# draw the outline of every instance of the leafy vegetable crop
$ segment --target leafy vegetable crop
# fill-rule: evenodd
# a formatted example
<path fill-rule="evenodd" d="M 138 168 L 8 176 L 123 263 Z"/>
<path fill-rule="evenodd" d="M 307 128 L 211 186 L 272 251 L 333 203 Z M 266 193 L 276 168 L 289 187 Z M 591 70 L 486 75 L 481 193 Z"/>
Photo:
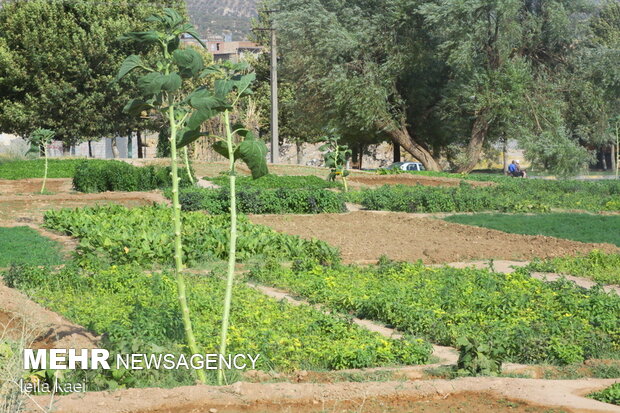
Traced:
<path fill-rule="evenodd" d="M 421 264 L 390 264 L 372 268 L 349 267 L 331 268 L 316 266 L 309 269 L 266 269 L 254 271 L 251 276 L 259 281 L 288 289 L 316 303 L 322 303 L 335 310 L 385 322 L 411 334 L 424 336 L 438 344 L 455 346 L 460 338 L 464 337 L 489 347 L 504 349 L 503 359 L 507 361 L 530 363 L 549 362 L 559 364 L 579 362 L 591 358 L 620 358 L 620 298 L 615 293 L 606 293 L 597 287 L 590 290 L 582 289 L 565 280 L 547 283 L 530 277 L 528 273 L 500 274 L 484 270 L 425 267 Z"/>
<path fill-rule="evenodd" d="M 115 205 L 75 209 L 50 210 L 45 213 L 45 224 L 48 228 L 81 238 L 76 252 L 84 258 L 103 257 L 117 264 L 132 263 L 143 265 L 161 264 L 168 265 L 173 263 L 173 229 L 169 224 L 172 214 L 172 209 L 164 206 L 143 207 L 131 209 Z M 306 256 L 315 258 L 325 263 L 333 263 L 339 259 L 338 250 L 321 241 L 308 241 L 295 236 L 280 234 L 267 227 L 253 224 L 246 218 L 240 216 L 237 261 L 246 261 L 252 258 L 267 257 L 285 260 L 292 260 Z M 183 253 L 189 266 L 205 262 L 228 259 L 229 220 L 227 216 L 210 216 L 197 212 L 182 213 L 184 246 Z"/>
<path fill-rule="evenodd" d="M 606 284 L 620 284 L 620 254 L 607 254 L 597 250 L 594 250 L 586 256 L 553 258 L 545 260 L 535 260 L 529 264 L 526 268 L 531 271 L 550 272 L 589 278 L 595 281 Z"/>
<path fill-rule="evenodd" d="M 620 383 L 616 383 L 611 386 L 599 392 L 597 392 L 587 395 L 591 398 L 602 402 L 611 404 L 620 405 Z"/>
<path fill-rule="evenodd" d="M 290 371 L 298 369 L 340 369 L 405 364 L 419 364 L 427 362 L 432 348 L 429 344 L 418 339 L 408 338 L 400 340 L 386 339 L 353 324 L 341 317 L 326 315 L 308 306 L 294 306 L 269 298 L 257 291 L 242 285 L 235 285 L 228 343 L 229 353 L 260 354 L 257 368 L 264 370 Z M 168 347 L 183 343 L 183 327 L 178 314 L 179 303 L 176 299 L 176 284 L 172 274 L 146 272 L 134 266 L 115 266 L 105 269 L 97 267 L 85 269 L 69 266 L 56 272 L 32 266 L 12 268 L 5 276 L 8 285 L 27 292 L 38 302 L 99 334 L 106 334 L 113 349 L 117 349 L 125 343 L 135 343 L 134 352 L 154 345 Z M 188 304 L 194 317 L 194 330 L 200 350 L 209 353 L 217 352 L 219 344 L 218 335 L 226 280 L 214 275 L 187 275 Z"/>
<path fill-rule="evenodd" d="M 237 199 L 237 207 L 240 212 L 251 214 L 271 214 L 294 213 L 303 214 L 326 213 L 337 213 L 346 211 L 343 195 L 323 189 L 264 189 L 256 187 L 247 186 L 236 191 Z M 180 192 L 180 201 L 184 210 L 190 211 L 205 210 L 211 214 L 222 214 L 229 213 L 230 195 L 227 189 L 218 189 L 186 188 Z"/>
<path fill-rule="evenodd" d="M 339 182 L 328 181 L 312 175 L 306 176 L 281 176 L 269 174 L 257 179 L 253 179 L 249 177 L 238 176 L 236 182 L 237 187 L 242 188 L 252 187 L 253 188 L 276 189 L 315 189 L 336 188 L 341 186 Z M 206 177 L 204 179 L 208 180 L 220 186 L 228 186 L 228 178 L 224 176 Z"/>

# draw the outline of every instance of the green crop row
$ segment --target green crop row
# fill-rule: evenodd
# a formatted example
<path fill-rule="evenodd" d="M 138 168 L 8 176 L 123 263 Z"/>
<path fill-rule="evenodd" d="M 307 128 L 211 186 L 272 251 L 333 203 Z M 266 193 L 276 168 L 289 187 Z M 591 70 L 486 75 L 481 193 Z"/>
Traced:
<path fill-rule="evenodd" d="M 545 260 L 533 260 L 525 269 L 532 271 L 558 273 L 588 278 L 601 283 L 608 284 L 620 284 L 620 254 L 608 254 L 595 250 L 585 256 L 553 258 Z"/>
<path fill-rule="evenodd" d="M 173 259 L 173 240 L 172 209 L 162 205 L 129 209 L 118 205 L 110 205 L 77 209 L 48 210 L 44 217 L 46 227 L 81 239 L 76 252 L 84 258 L 103 257 L 114 263 L 135 263 L 140 265 L 163 264 L 171 264 Z M 292 260 L 303 257 L 312 257 L 324 263 L 332 263 L 340 259 L 338 250 L 321 241 L 313 240 L 304 240 L 296 236 L 280 234 L 267 227 L 253 224 L 246 217 L 240 216 L 238 222 L 237 260 L 242 261 L 266 257 L 285 260 Z M 226 216 L 210 216 L 197 212 L 183 212 L 182 216 L 183 230 L 183 254 L 188 265 L 227 259 L 228 253 L 230 219 Z"/>
<path fill-rule="evenodd" d="M 489 211 L 520 212 L 549 212 L 552 208 L 597 211 L 620 211 L 620 182 L 613 181 L 605 182 L 552 181 L 514 179 L 505 178 L 492 187 L 474 187 L 462 180 L 460 187 L 445 187 L 386 185 L 380 188 L 364 190 L 356 196 L 363 206 L 372 210 L 385 210 L 407 212 L 470 212 Z"/>
<path fill-rule="evenodd" d="M 239 188 L 248 188 L 279 189 L 277 188 L 288 189 L 315 189 L 338 188 L 342 186 L 339 182 L 328 181 L 319 177 L 310 175 L 308 176 L 282 176 L 269 174 L 257 179 L 252 179 L 251 177 L 241 176 L 237 177 L 235 185 Z M 206 177 L 203 178 L 220 186 L 229 186 L 229 178 L 226 176 L 218 176 L 216 177 Z"/>
<path fill-rule="evenodd" d="M 242 213 L 255 214 L 276 214 L 291 213 L 304 214 L 327 213 L 337 213 L 346 211 L 343 194 L 321 189 L 269 189 L 246 187 L 237 190 L 237 210 Z M 180 191 L 179 197 L 183 210 L 190 211 L 204 210 L 212 214 L 229 214 L 230 202 L 230 194 L 228 188 L 218 189 L 186 188 Z"/>
<path fill-rule="evenodd" d="M 306 298 L 313 303 L 321 303 L 336 311 L 385 322 L 413 335 L 423 336 L 438 344 L 455 346 L 459 339 L 466 338 L 493 348 L 508 361 L 527 363 L 549 362 L 559 364 L 567 364 L 591 358 L 620 358 L 620 298 L 614 293 L 606 294 L 599 286 L 586 291 L 565 280 L 547 283 L 530 277 L 528 273 L 501 274 L 484 270 L 425 267 L 421 264 L 385 264 L 374 268 L 307 266 L 303 269 L 285 269 L 269 266 L 252 272 L 251 277 L 261 282 L 287 289 Z"/>
<path fill-rule="evenodd" d="M 261 354 L 256 368 L 263 370 L 291 371 L 299 369 L 338 369 L 425 363 L 429 358 L 432 346 L 420 339 L 407 338 L 398 340 L 386 339 L 353 324 L 341 317 L 326 315 L 308 306 L 295 306 L 270 298 L 255 290 L 240 284 L 235 287 L 232 304 L 233 308 L 228 346 L 229 353 Z M 5 275 L 5 280 L 9 286 L 25 291 L 39 303 L 98 334 L 105 334 L 114 350 L 129 342 L 169 347 L 183 344 L 183 328 L 179 314 L 175 280 L 172 274 L 146 272 L 134 266 L 97 267 L 84 269 L 69 266 L 55 272 L 48 269 L 31 266 L 11 268 Z M 214 275 L 187 275 L 188 300 L 197 342 L 204 353 L 216 353 L 219 345 L 219 329 L 225 289 L 225 280 Z"/>
<path fill-rule="evenodd" d="M 0 160 L 0 179 L 8 179 L 13 180 L 35 178 L 43 178 L 44 172 L 44 159 L 24 160 Z M 86 160 L 82 159 L 49 159 L 48 172 L 48 178 L 73 178 L 76 166 Z M 100 160 L 88 160 L 88 162 L 107 162 Z"/>
<path fill-rule="evenodd" d="M 73 180 L 73 185 L 76 190 L 87 193 L 93 193 L 109 191 L 146 191 L 171 187 L 171 167 L 153 166 L 137 167 L 121 161 L 84 161 L 76 165 Z M 185 169 L 179 169 L 180 187 L 190 186 L 191 182 Z"/>

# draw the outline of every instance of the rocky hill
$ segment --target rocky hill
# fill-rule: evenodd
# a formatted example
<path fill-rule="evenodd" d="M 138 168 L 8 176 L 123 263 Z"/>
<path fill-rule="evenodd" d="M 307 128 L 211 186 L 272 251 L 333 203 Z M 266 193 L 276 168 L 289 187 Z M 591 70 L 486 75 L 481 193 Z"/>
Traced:
<path fill-rule="evenodd" d="M 192 22 L 198 29 L 200 33 L 206 36 L 213 35 L 223 35 L 230 34 L 234 40 L 242 40 L 246 38 L 250 28 L 250 19 L 256 16 L 258 0 L 186 0 L 188 11 Z"/>

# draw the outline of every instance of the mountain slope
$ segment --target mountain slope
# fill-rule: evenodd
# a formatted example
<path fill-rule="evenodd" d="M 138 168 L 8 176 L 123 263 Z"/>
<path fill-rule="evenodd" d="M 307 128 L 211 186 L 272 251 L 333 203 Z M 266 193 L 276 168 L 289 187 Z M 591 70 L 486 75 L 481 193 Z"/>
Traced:
<path fill-rule="evenodd" d="M 241 40 L 247 37 L 250 27 L 250 19 L 256 16 L 258 0 L 186 0 L 188 12 L 192 22 L 198 29 L 201 34 L 205 36 L 231 34 L 234 40 Z"/>

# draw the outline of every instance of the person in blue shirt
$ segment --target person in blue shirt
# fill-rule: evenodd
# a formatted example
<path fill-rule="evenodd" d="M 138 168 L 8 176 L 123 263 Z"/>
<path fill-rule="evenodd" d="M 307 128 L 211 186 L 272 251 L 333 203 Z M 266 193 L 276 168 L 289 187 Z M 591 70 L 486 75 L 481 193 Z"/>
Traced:
<path fill-rule="evenodd" d="M 513 177 L 526 177 L 526 173 L 520 169 L 520 167 L 519 160 L 513 160 L 509 166 L 508 169 L 508 174 Z"/>

